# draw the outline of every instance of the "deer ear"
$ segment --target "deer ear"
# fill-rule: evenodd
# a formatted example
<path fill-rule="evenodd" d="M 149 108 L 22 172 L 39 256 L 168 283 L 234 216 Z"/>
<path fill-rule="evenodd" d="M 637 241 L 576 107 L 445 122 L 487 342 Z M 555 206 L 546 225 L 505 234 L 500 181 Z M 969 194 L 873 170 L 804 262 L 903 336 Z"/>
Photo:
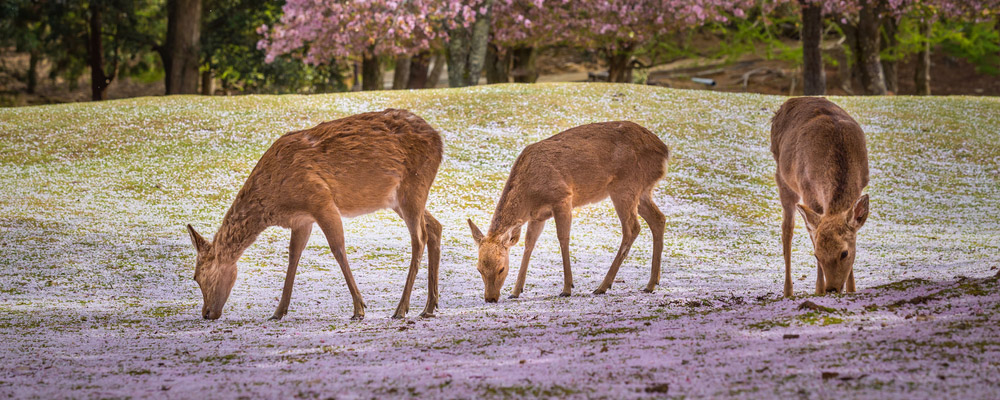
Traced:
<path fill-rule="evenodd" d="M 471 229 L 473 238 L 478 247 L 480 246 L 484 236 L 478 227 L 473 223 L 471 219 L 466 219 Z"/>
<path fill-rule="evenodd" d="M 821 219 L 821 216 L 809 208 L 808 206 L 800 204 L 796 205 L 798 211 L 805 221 L 806 226 L 809 231 L 814 231 L 819 224 Z"/>
<path fill-rule="evenodd" d="M 207 250 L 209 246 L 207 241 L 199 234 L 195 230 L 189 223 L 187 227 L 192 243 L 198 252 L 201 253 Z"/>
<path fill-rule="evenodd" d="M 865 194 L 857 201 L 853 208 L 853 210 L 849 224 L 853 229 L 857 230 L 861 228 L 866 221 L 869 214 L 869 198 L 868 194 Z"/>

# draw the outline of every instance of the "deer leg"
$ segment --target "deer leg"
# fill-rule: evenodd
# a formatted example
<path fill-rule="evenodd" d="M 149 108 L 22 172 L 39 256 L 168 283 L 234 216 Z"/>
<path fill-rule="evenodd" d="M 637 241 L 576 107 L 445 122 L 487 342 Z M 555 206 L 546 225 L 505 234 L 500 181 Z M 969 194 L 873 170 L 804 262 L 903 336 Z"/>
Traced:
<path fill-rule="evenodd" d="M 855 281 L 854 279 L 853 268 L 848 277 L 846 285 L 846 292 L 850 292 L 851 293 L 855 292 L 856 287 L 855 286 Z"/>
<path fill-rule="evenodd" d="M 365 305 L 359 290 L 351 272 L 346 256 L 343 229 L 339 211 L 334 207 L 331 209 L 315 215 L 317 223 L 326 236 L 332 252 L 341 269 L 346 281 L 353 300 L 354 312 L 351 320 L 363 320 Z"/>
<path fill-rule="evenodd" d="M 793 291 L 793 286 L 791 276 L 791 244 L 795 223 L 795 205 L 799 199 L 795 193 L 782 187 L 779 179 L 779 194 L 783 210 L 783 219 L 781 227 L 781 234 L 783 257 L 785 265 L 785 274 L 784 291 L 783 293 L 785 297 L 792 297 Z"/>
<path fill-rule="evenodd" d="M 420 317 L 433 317 L 438 304 L 439 294 L 438 288 L 439 276 L 440 252 L 442 225 L 425 208 L 424 213 L 424 226 L 427 245 L 428 261 L 428 294 L 427 303 Z"/>
<path fill-rule="evenodd" d="M 528 224 L 526 231 L 525 247 L 515 287 L 513 292 L 508 298 L 518 298 L 523 290 L 526 277 L 526 273 L 530 257 L 537 240 L 544 228 L 545 220 L 531 220 Z"/>
<path fill-rule="evenodd" d="M 291 238 L 289 248 L 289 262 L 281 297 L 279 304 L 271 320 L 279 320 L 286 315 L 290 301 L 291 294 L 298 263 L 302 252 L 305 248 L 312 230 L 312 220 L 309 223 L 298 226 L 292 229 Z"/>
<path fill-rule="evenodd" d="M 640 199 L 638 210 L 639 215 L 644 219 L 649 227 L 653 237 L 653 248 L 651 274 L 649 282 L 643 291 L 649 293 L 653 291 L 655 286 L 659 284 L 661 272 L 661 259 L 663 247 L 663 238 L 665 227 L 665 217 L 656 205 L 652 200 L 651 195 L 648 193 Z"/>
<path fill-rule="evenodd" d="M 426 239 L 423 235 L 425 231 L 422 208 L 415 211 L 408 209 L 404 206 L 396 209 L 396 212 L 403 218 L 410 233 L 411 239 L 411 259 L 403 293 L 397 308 L 392 317 L 394 319 L 399 319 L 404 318 L 408 310 L 410 297 L 422 257 L 424 248 L 426 243 Z"/>
<path fill-rule="evenodd" d="M 570 297 L 573 286 L 572 274 L 570 266 L 569 247 L 570 232 L 572 219 L 571 208 L 568 204 L 564 204 L 553 208 L 553 215 L 556 227 L 557 235 L 560 245 L 560 251 L 563 263 L 564 281 L 564 287 L 560 295 L 562 297 Z"/>
<path fill-rule="evenodd" d="M 825 282 L 823 272 L 821 267 L 817 264 L 817 270 L 816 293 L 818 295 L 823 295 L 825 292 L 824 288 L 825 286 Z"/>
<path fill-rule="evenodd" d="M 621 265 L 628 254 L 633 243 L 636 238 L 641 227 L 638 221 L 637 208 L 638 199 L 625 197 L 612 197 L 615 208 L 622 224 L 622 240 L 618 251 L 610 268 L 603 281 L 593 294 L 604 294 L 612 285 L 616 275 Z"/>

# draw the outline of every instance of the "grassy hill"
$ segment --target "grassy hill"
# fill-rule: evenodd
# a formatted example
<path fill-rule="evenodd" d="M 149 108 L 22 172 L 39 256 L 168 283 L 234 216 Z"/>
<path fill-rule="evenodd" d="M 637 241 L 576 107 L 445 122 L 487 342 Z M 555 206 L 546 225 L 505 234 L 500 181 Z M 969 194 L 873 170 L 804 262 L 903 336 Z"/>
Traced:
<path fill-rule="evenodd" d="M 994 397 L 1000 386 L 988 377 L 1000 374 L 1000 304 L 995 275 L 1000 259 L 1000 100 L 993 98 L 831 97 L 861 123 L 870 142 L 872 214 L 858 238 L 857 295 L 808 298 L 829 309 L 798 310 L 803 299 L 779 299 L 783 278 L 779 235 L 780 211 L 769 149 L 769 120 L 784 98 L 607 84 L 535 84 L 434 90 L 297 96 L 155 97 L 104 102 L 0 109 L 0 352 L 0 395 L 52 397 L 195 396 L 210 388 L 220 397 L 525 396 L 653 397 L 668 384 L 670 396 L 757 397 L 763 395 L 845 393 L 852 397 Z M 348 258 L 368 307 L 366 321 L 350 323 L 351 303 L 345 283 L 318 229 L 303 256 L 288 317 L 280 322 L 267 321 L 277 303 L 287 261 L 288 230 L 268 228 L 241 259 L 238 281 L 220 321 L 200 320 L 201 295 L 193 279 L 194 253 L 183 227 L 189 222 L 205 235 L 214 233 L 235 194 L 263 151 L 281 134 L 356 113 L 387 108 L 409 108 L 440 130 L 446 153 L 427 206 L 444 225 L 440 310 L 438 319 L 415 318 L 426 295 L 426 270 L 419 274 L 408 321 L 388 320 L 401 291 L 410 248 L 405 226 L 393 212 L 383 211 L 345 221 Z M 651 247 L 648 229 L 642 232 L 608 296 L 592 297 L 621 240 L 618 220 L 608 201 L 576 211 L 571 242 L 575 290 L 571 298 L 557 298 L 563 279 L 554 226 L 550 223 L 536 246 L 523 297 L 485 305 L 466 217 L 486 226 L 511 164 L 522 147 L 578 124 L 629 119 L 647 127 L 670 145 L 674 158 L 654 197 L 667 218 L 662 286 L 651 295 L 638 292 L 648 279 Z M 800 220 L 793 246 L 796 294 L 809 296 L 816 272 L 809 242 Z M 516 265 L 522 250 L 517 245 L 511 255 Z"/>

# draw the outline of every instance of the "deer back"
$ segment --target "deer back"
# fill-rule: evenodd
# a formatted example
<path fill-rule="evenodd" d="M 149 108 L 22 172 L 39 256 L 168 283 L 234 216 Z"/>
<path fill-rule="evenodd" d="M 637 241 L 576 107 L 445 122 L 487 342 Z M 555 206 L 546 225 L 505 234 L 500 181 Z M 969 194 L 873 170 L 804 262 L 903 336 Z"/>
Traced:
<path fill-rule="evenodd" d="M 422 118 L 406 110 L 389 109 L 379 112 L 370 112 L 322 123 L 310 129 L 287 133 L 277 140 L 263 155 L 237 197 L 252 196 L 278 213 L 306 212 L 314 205 L 332 201 L 344 216 L 355 216 L 396 205 L 398 195 L 410 195 L 426 197 L 442 158 L 442 142 L 438 133 Z"/>
<path fill-rule="evenodd" d="M 851 209 L 868 183 L 869 175 L 865 135 L 858 123 L 837 105 L 823 98 L 809 97 L 792 98 L 784 103 L 772 119 L 771 138 L 771 150 L 777 164 L 777 178 L 779 182 L 799 195 L 803 203 L 820 214 L 840 212 Z"/>
<path fill-rule="evenodd" d="M 616 121 L 577 126 L 526 147 L 515 161 L 497 206 L 491 228 L 498 225 L 498 219 L 512 217 L 518 220 L 526 218 L 532 211 L 563 201 L 569 196 L 573 208 L 606 199 L 610 190 L 633 190 L 637 193 L 647 190 L 665 175 L 669 149 L 657 136 L 642 126 L 629 121 Z"/>

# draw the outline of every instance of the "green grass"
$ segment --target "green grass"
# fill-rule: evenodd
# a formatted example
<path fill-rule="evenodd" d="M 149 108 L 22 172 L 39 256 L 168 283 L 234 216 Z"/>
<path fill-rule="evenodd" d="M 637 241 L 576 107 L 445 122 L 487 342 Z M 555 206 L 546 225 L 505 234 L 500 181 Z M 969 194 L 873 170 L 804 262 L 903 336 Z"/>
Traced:
<path fill-rule="evenodd" d="M 606 84 L 535 84 L 434 90 L 316 95 L 210 97 L 178 96 L 0 109 L 0 315 L 0 329 L 12 364 L 29 364 L 34 375 L 12 373 L 3 382 L 22 386 L 27 378 L 92 388 L 103 397 L 130 394 L 108 385 L 157 383 L 184 373 L 197 383 L 171 389 L 173 397 L 189 397 L 222 381 L 252 397 L 291 397 L 295 393 L 254 392 L 254 385 L 273 386 L 274 378 L 324 373 L 324 382 L 371 389 L 354 397 L 429 395 L 462 388 L 467 397 L 608 397 L 639 392 L 662 379 L 694 377 L 732 383 L 718 391 L 671 380 L 670 396 L 702 397 L 755 394 L 781 398 L 821 379 L 810 371 L 872 356 L 893 370 L 892 356 L 911 363 L 920 351 L 995 351 L 996 342 L 967 337 L 992 332 L 997 305 L 972 306 L 996 291 L 996 279 L 953 280 L 956 275 L 983 276 L 1000 254 L 1000 100 L 992 98 L 831 97 L 866 128 L 871 164 L 872 215 L 858 238 L 857 295 L 806 297 L 827 307 L 816 311 L 796 309 L 811 289 L 815 266 L 805 231 L 799 222 L 793 247 L 794 300 L 781 298 L 780 212 L 769 145 L 769 120 L 785 97 Z M 348 258 L 369 308 L 365 322 L 348 322 L 351 305 L 342 275 L 318 229 L 304 252 L 288 317 L 280 322 L 267 321 L 277 302 L 287 264 L 287 229 L 266 229 L 241 259 L 238 282 L 221 321 L 200 320 L 201 295 L 192 278 L 194 257 L 184 226 L 190 222 L 206 236 L 213 234 L 237 192 L 263 152 L 280 135 L 351 114 L 403 107 L 425 118 L 444 138 L 445 154 L 427 205 L 444 226 L 439 318 L 416 319 L 425 299 L 426 269 L 422 263 L 406 322 L 386 320 L 398 301 L 409 258 L 409 243 L 402 220 L 388 210 L 345 221 Z M 512 162 L 524 146 L 580 124 L 629 119 L 649 128 L 671 147 L 669 171 L 654 193 L 667 218 L 661 286 L 652 294 L 638 292 L 649 276 L 650 236 L 645 226 L 607 296 L 591 296 L 618 246 L 620 223 L 609 201 L 576 210 L 571 245 L 575 287 L 572 298 L 557 298 L 563 280 L 554 225 L 549 222 L 535 251 L 522 298 L 485 305 L 466 218 L 486 228 Z M 717 354 L 735 347 L 763 349 L 729 361 L 738 369 L 717 368 Z M 893 351 L 898 337 L 909 338 L 910 324 L 924 324 L 922 340 Z M 407 382 L 381 381 L 384 369 L 402 365 Z M 776 359 L 799 367 L 761 372 L 760 361 Z M 975 369 L 963 364 L 961 382 L 981 383 Z M 816 344 L 813 337 L 845 337 L 844 343 Z M 131 360 L 150 353 L 168 365 Z M 631 378 L 630 366 L 657 379 Z M 521 244 L 512 252 L 511 267 L 519 265 Z M 821 348 L 845 357 L 813 357 Z M 733 381 L 731 371 L 759 371 Z M 513 270 L 502 293 L 506 298 L 516 276 Z M 919 372 L 899 379 L 922 382 Z M 778 382 L 773 394 L 760 382 Z M 609 370 L 606 358 L 624 363 Z M 970 312 L 948 315 L 949 306 Z"/>

